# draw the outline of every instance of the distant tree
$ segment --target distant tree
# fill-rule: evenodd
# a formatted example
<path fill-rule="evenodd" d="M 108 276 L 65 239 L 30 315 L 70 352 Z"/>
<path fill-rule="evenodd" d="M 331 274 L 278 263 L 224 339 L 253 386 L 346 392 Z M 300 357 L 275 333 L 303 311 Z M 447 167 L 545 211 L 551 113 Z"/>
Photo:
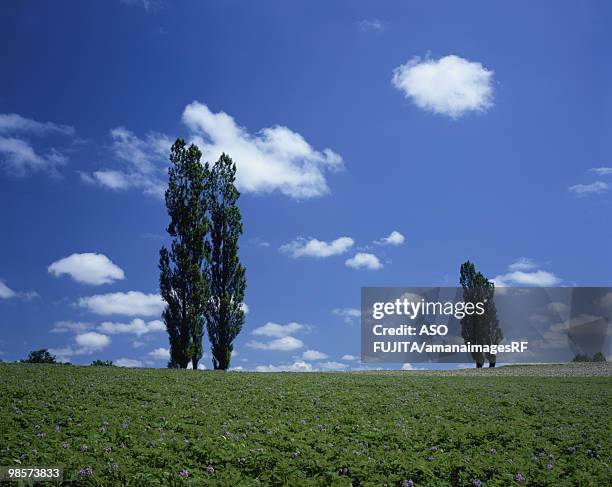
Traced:
<path fill-rule="evenodd" d="M 592 359 L 593 362 L 606 362 L 606 359 L 603 353 L 599 352 L 595 354 Z"/>
<path fill-rule="evenodd" d="M 495 286 L 493 282 L 488 280 L 482 273 L 476 271 L 475 265 L 468 260 L 460 267 L 460 283 L 463 289 L 463 302 L 484 303 L 485 311 L 483 315 L 471 314 L 461 319 L 462 337 L 466 343 L 485 345 L 497 345 L 502 341 L 503 336 L 497 315 L 494 299 Z M 476 363 L 476 368 L 481 368 L 484 363 L 485 354 L 473 352 L 472 356 Z M 486 357 L 490 367 L 495 367 L 496 361 L 496 355 L 487 353 Z"/>
<path fill-rule="evenodd" d="M 243 231 L 241 214 L 237 204 L 240 193 L 235 187 L 236 165 L 228 155 L 222 154 L 220 158 L 213 166 L 210 173 L 210 183 L 207 189 L 208 201 L 208 209 L 210 213 L 210 236 L 207 245 L 205 273 L 210 287 L 210 294 L 205 311 L 208 335 L 211 344 L 212 358 L 214 369 L 227 370 L 230 365 L 233 342 L 242 329 L 245 317 L 243 302 L 246 285 L 245 268 L 241 263 L 238 254 L 238 240 Z"/>
<path fill-rule="evenodd" d="M 38 364 L 43 363 L 47 363 L 56 364 L 56 357 L 50 353 L 47 349 L 39 349 L 41 350 L 31 351 L 28 357 L 24 362 L 29 363 L 36 363 Z"/>
<path fill-rule="evenodd" d="M 579 353 L 577 354 L 576 354 L 572 361 L 573 362 L 591 362 L 591 356 L 590 358 L 587 354 L 583 354 Z"/>
<path fill-rule="evenodd" d="M 113 362 L 109 360 L 101 361 L 103 360 L 95 359 L 91 364 L 91 366 L 113 366 Z"/>
<path fill-rule="evenodd" d="M 162 247 L 160 251 L 159 267 L 160 271 L 160 291 L 166 305 L 162 315 L 169 335 L 171 361 L 184 369 L 191 362 L 195 370 L 202 355 L 202 340 L 204 329 L 204 309 L 209 294 L 207 282 L 203 274 L 203 264 L 207 250 L 205 240 L 209 225 L 206 213 L 206 187 L 209 176 L 208 164 L 204 165 L 200 164 L 201 152 L 195 144 L 187 147 L 184 140 L 178 138 L 171 148 L 168 188 L 165 193 L 165 201 L 170 220 L 167 230 L 172 240 L 171 248 Z"/>

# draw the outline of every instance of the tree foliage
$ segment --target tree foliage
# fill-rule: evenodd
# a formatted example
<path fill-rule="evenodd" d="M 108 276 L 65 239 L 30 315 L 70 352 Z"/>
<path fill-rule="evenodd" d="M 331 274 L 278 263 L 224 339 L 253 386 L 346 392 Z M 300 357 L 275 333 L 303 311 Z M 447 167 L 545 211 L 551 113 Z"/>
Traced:
<path fill-rule="evenodd" d="M 484 303 L 485 311 L 482 315 L 467 315 L 461 319 L 461 325 L 462 337 L 466 343 L 485 345 L 497 345 L 502 341 L 503 336 L 497 315 L 494 299 L 495 287 L 493 282 L 488 280 L 482 273 L 476 271 L 475 265 L 468 260 L 460 267 L 460 283 L 463 289 L 463 302 Z M 479 352 L 473 352 L 472 356 L 478 368 L 484 364 L 484 355 Z M 491 367 L 495 367 L 496 359 L 495 354 L 485 354 Z"/>
<path fill-rule="evenodd" d="M 207 282 L 203 273 L 203 265 L 206 256 L 207 248 L 205 241 L 209 226 L 206 214 L 207 206 L 206 189 L 209 177 L 208 164 L 200 164 L 201 153 L 197 146 L 193 144 L 187 147 L 184 140 L 178 138 L 171 148 L 168 187 L 165 193 L 165 201 L 170 220 L 167 231 L 171 238 L 171 248 L 162 247 L 160 251 L 159 267 L 160 271 L 160 291 L 166 305 L 162 315 L 169 335 L 171 361 L 184 369 L 191 360 L 195 370 L 202 355 L 202 342 L 204 327 L 204 309 L 209 294 Z"/>
<path fill-rule="evenodd" d="M 113 366 L 113 362 L 109 360 L 105 360 L 105 361 L 97 359 L 93 361 L 92 360 L 91 366 Z"/>
<path fill-rule="evenodd" d="M 207 248 L 206 277 L 210 287 L 210 296 L 205 311 L 208 335 L 210 341 L 214 368 L 224 370 L 229 369 L 234 340 L 241 330 L 245 319 L 243 304 L 246 285 L 245 270 L 238 256 L 238 240 L 243 231 L 241 214 L 237 204 L 240 193 L 235 187 L 236 165 L 228 155 L 222 154 L 220 158 L 213 166 L 210 173 L 210 182 L 207 193 L 208 197 L 208 209 L 210 213 L 210 237 L 206 244 Z"/>
<path fill-rule="evenodd" d="M 41 349 L 39 350 L 31 351 L 28 356 L 28 358 L 23 362 L 30 363 L 36 363 L 38 364 L 43 363 L 47 363 L 56 364 L 56 357 L 50 353 L 47 349 Z"/>

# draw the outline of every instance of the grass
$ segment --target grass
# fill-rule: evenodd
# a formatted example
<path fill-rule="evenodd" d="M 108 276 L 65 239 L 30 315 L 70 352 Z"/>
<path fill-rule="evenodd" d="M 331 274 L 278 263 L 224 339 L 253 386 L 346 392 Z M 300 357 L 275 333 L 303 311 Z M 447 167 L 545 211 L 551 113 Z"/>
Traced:
<path fill-rule="evenodd" d="M 409 479 L 417 486 L 476 486 L 532 485 L 537 486 L 602 486 L 611 484 L 610 409 L 612 390 L 610 377 L 573 378 L 551 377 L 431 377 L 408 372 L 396 375 L 347 373 L 263 374 L 44 365 L 0 364 L 0 465 L 63 465 L 65 483 L 88 485 L 242 485 L 399 486 Z M 79 472 L 89 466 L 93 473 Z"/>

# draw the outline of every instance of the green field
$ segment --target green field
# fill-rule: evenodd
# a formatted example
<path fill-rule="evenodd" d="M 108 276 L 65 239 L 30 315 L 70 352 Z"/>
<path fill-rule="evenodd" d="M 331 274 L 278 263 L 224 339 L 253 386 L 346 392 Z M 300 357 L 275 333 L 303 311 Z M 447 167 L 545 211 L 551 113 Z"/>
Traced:
<path fill-rule="evenodd" d="M 275 373 L 213 372 L 48 365 L 0 364 L 0 465 L 63 465 L 65 483 L 88 485 L 256 485 L 387 486 L 415 485 L 498 486 L 521 485 L 554 486 L 607 486 L 612 484 L 610 407 L 612 396 L 611 377 L 538 377 L 486 376 L 486 370 L 464 377 L 409 373 Z"/>

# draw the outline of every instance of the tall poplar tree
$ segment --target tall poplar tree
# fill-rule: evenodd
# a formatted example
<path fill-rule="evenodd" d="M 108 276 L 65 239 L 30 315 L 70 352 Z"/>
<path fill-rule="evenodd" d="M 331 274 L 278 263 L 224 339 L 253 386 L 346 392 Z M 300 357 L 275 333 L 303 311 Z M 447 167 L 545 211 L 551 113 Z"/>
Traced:
<path fill-rule="evenodd" d="M 481 315 L 467 315 L 461 319 L 461 331 L 465 343 L 484 345 L 497 345 L 502 341 L 503 336 L 497 315 L 494 299 L 495 286 L 493 282 L 488 280 L 482 273 L 476 271 L 475 265 L 468 260 L 460 267 L 460 283 L 463 289 L 463 302 L 484 303 L 485 312 Z M 485 354 L 473 351 L 472 356 L 478 368 L 483 366 L 485 359 Z M 495 367 L 497 355 L 488 353 L 486 357 L 490 367 Z"/>
<path fill-rule="evenodd" d="M 162 315 L 169 336 L 170 348 L 170 363 L 185 369 L 191 361 L 195 371 L 202 356 L 202 341 L 204 329 L 204 310 L 209 294 L 209 287 L 203 272 L 203 267 L 208 249 L 205 240 L 210 225 L 206 214 L 207 206 L 206 192 L 210 173 L 208 166 L 200 164 L 201 152 L 195 144 L 188 147 L 183 139 L 177 139 L 171 148 L 168 187 L 165 193 L 165 201 L 170 221 L 167 231 L 171 238 L 171 248 L 162 247 L 160 251 L 159 265 L 160 275 L 160 291 L 166 305 Z"/>
<path fill-rule="evenodd" d="M 210 235 L 207 245 L 206 277 L 210 287 L 210 294 L 205 311 L 208 335 L 211 345 L 213 364 L 215 369 L 225 370 L 229 368 L 233 347 L 232 343 L 241 330 L 245 319 L 243 303 L 246 284 L 245 269 L 238 256 L 238 240 L 243 231 L 241 214 L 236 202 L 240 195 L 235 186 L 236 172 L 236 165 L 228 155 L 223 154 L 210 170 L 210 185 L 207 189 L 208 199 L 208 209 L 210 216 Z"/>

